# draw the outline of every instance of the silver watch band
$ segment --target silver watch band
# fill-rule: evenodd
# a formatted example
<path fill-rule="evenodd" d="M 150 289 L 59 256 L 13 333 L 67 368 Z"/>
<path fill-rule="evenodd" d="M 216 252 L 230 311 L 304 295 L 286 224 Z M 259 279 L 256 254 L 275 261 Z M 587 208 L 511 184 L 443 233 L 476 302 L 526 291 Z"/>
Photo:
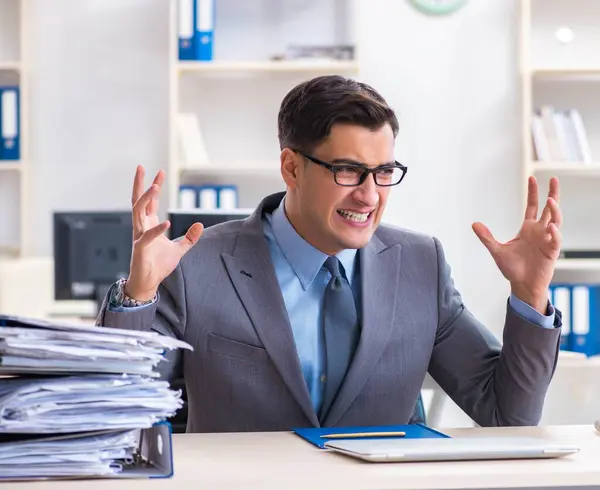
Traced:
<path fill-rule="evenodd" d="M 156 299 L 156 295 L 153 299 L 146 301 L 140 301 L 130 297 L 125 294 L 124 289 L 126 283 L 126 279 L 122 278 L 117 281 L 115 289 L 111 299 L 111 303 L 115 306 L 130 307 L 137 307 L 147 305 L 153 303 Z"/>

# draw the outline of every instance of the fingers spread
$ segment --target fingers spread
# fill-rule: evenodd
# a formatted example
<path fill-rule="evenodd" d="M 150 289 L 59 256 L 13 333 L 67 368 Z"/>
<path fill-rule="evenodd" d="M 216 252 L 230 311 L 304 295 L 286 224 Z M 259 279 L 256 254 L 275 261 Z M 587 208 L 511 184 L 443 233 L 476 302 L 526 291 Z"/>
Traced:
<path fill-rule="evenodd" d="M 538 208 L 538 187 L 536 179 L 533 176 L 528 179 L 528 185 L 527 204 L 525 214 L 525 219 L 530 219 L 534 220 L 537 218 Z"/>

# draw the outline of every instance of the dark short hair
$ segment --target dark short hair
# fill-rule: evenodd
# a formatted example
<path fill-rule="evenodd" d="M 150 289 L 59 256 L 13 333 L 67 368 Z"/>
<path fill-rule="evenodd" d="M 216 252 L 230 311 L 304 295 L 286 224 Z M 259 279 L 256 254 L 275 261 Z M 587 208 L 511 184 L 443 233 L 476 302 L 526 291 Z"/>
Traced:
<path fill-rule="evenodd" d="M 346 123 L 358 125 L 374 130 L 379 129 L 387 123 L 391 126 L 395 138 L 399 125 L 396 115 L 381 95 L 369 85 L 352 79 L 337 75 L 325 75 L 301 83 L 293 88 L 284 98 L 281 104 L 278 116 L 278 136 L 281 148 L 291 148 L 306 151 L 311 151 L 329 136 L 332 126 L 337 123 Z"/>

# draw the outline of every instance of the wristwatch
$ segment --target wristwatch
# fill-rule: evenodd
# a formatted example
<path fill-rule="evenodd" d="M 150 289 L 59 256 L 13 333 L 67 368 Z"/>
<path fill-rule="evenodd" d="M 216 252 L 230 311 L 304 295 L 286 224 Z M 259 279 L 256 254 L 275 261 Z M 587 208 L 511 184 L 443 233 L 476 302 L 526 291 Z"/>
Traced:
<path fill-rule="evenodd" d="M 124 293 L 124 288 L 126 283 L 126 279 L 122 278 L 118 280 L 111 296 L 111 302 L 114 306 L 119 307 L 137 307 L 147 305 L 152 303 L 157 300 L 156 294 L 153 299 L 145 301 L 140 301 L 130 297 Z"/>

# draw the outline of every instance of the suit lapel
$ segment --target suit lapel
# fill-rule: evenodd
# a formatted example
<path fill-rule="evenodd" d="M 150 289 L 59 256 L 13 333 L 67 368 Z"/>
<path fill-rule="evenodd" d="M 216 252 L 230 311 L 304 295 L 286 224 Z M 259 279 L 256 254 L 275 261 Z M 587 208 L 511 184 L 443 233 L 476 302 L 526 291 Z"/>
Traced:
<path fill-rule="evenodd" d="M 360 267 L 362 294 L 362 328 L 360 340 L 355 354 L 343 384 L 325 420 L 323 425 L 331 426 L 336 424 L 360 392 L 386 348 L 390 334 L 394 324 L 400 268 L 401 250 L 400 244 L 388 248 L 374 235 L 369 244 L 359 251 L 360 255 Z"/>
<path fill-rule="evenodd" d="M 320 425 L 311 401 L 310 395 L 303 376 L 288 315 L 272 262 L 268 245 L 262 233 L 262 228 L 253 221 L 258 217 L 254 217 L 246 224 L 248 231 L 240 233 L 233 255 L 221 254 L 231 280 L 262 342 L 285 383 L 308 418 L 315 427 Z"/>

